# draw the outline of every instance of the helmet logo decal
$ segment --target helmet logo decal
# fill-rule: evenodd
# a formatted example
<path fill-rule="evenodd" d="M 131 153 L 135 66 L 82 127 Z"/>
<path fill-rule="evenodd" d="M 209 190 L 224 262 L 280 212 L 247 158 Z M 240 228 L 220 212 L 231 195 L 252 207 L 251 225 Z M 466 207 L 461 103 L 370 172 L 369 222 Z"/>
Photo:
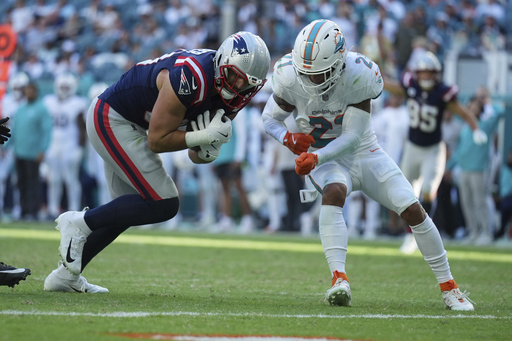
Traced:
<path fill-rule="evenodd" d="M 244 38 L 240 35 L 237 34 L 233 35 L 233 48 L 231 54 L 231 56 L 235 56 L 249 53 L 248 46 L 247 48 L 247 43 Z"/>
<path fill-rule="evenodd" d="M 302 65 L 306 68 L 311 68 L 312 60 L 314 60 L 318 51 L 315 51 L 315 57 L 313 54 L 313 48 L 317 45 L 315 41 L 319 32 L 321 28 L 326 22 L 325 20 L 319 20 L 313 27 L 311 30 L 310 34 L 308 36 L 307 41 L 305 45 L 304 56 L 304 65 Z"/>
<path fill-rule="evenodd" d="M 344 53 L 346 44 L 345 43 L 345 37 L 340 33 L 342 32 L 336 32 L 334 39 L 336 45 L 335 48 L 334 53 L 341 52 L 339 53 Z"/>

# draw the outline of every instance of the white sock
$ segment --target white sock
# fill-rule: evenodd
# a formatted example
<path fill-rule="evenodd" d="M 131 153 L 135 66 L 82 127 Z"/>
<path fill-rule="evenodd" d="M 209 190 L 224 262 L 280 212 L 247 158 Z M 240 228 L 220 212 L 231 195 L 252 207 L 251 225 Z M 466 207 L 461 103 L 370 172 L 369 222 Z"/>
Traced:
<path fill-rule="evenodd" d="M 71 279 L 74 280 L 78 278 L 80 276 L 78 275 L 72 274 L 63 264 L 59 264 L 58 268 L 56 270 L 58 274 L 61 278 Z"/>
<path fill-rule="evenodd" d="M 412 231 L 419 249 L 425 260 L 431 267 L 437 279 L 439 284 L 453 279 L 450 270 L 450 268 L 442 240 L 437 228 L 430 217 L 429 216 L 421 223 L 415 226 L 411 226 Z"/>
<path fill-rule="evenodd" d="M 319 221 L 319 233 L 324 251 L 331 273 L 331 274 L 336 271 L 345 273 L 345 265 L 347 252 L 348 238 L 348 230 L 343 215 L 343 210 L 341 207 L 328 205 L 322 205 L 320 210 Z"/>

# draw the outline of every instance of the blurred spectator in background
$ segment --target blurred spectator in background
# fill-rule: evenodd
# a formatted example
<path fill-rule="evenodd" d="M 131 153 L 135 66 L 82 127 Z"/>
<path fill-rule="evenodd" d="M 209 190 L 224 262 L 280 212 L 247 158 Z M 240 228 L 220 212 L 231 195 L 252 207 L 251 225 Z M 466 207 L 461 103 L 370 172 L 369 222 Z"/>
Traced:
<path fill-rule="evenodd" d="M 52 131 L 52 118 L 42 101 L 38 99 L 38 88 L 36 84 L 32 82 L 25 86 L 24 92 L 26 99 L 26 103 L 22 104 L 17 110 L 13 119 L 12 132 L 13 136 L 9 142 L 13 147 L 15 159 L 18 187 L 20 194 L 21 214 L 21 218 L 25 220 L 37 220 L 42 201 L 41 194 L 41 187 L 39 175 L 39 167 L 50 144 Z"/>
<path fill-rule="evenodd" d="M 457 239 L 462 237 L 465 232 L 457 185 L 454 178 L 458 178 L 458 173 L 454 174 L 450 169 L 445 168 L 442 180 L 438 188 L 436 200 L 436 207 L 433 219 L 438 227 L 445 235 L 445 237 Z M 452 112 L 447 110 L 443 113 L 442 130 L 442 134 L 443 140 L 446 145 L 446 159 L 449 160 L 452 156 L 456 147 L 457 143 L 464 121 Z"/>
<path fill-rule="evenodd" d="M 491 138 L 486 143 L 480 144 L 476 143 L 473 138 L 473 133 L 469 125 L 465 124 L 461 131 L 456 149 L 450 163 L 456 164 L 460 169 L 459 190 L 461 203 L 465 220 L 468 236 L 465 242 L 477 245 L 489 245 L 493 239 L 493 232 L 488 219 L 488 206 L 486 202 L 487 197 L 490 196 L 490 190 L 487 179 L 490 157 L 490 146 Z M 502 112 L 494 112 L 492 105 L 485 108 L 485 104 L 480 101 L 477 97 L 472 97 L 469 102 L 468 107 L 469 111 L 477 118 L 479 127 L 490 137 L 492 136 L 497 128 L 499 120 L 505 114 Z M 486 118 L 483 117 L 484 111 L 484 107 L 487 111 Z M 449 163 L 448 168 L 454 168 Z"/>
<path fill-rule="evenodd" d="M 499 228 L 494 235 L 494 239 L 501 243 L 502 240 L 509 241 L 512 237 L 512 223 L 511 219 L 512 215 L 512 149 L 509 149 L 501 169 L 500 175 L 499 188 L 501 219 L 501 223 Z M 508 229 L 509 234 L 505 235 Z"/>
<path fill-rule="evenodd" d="M 57 76 L 54 85 L 54 93 L 45 96 L 43 100 L 53 119 L 53 129 L 51 143 L 45 157 L 45 162 L 48 167 L 48 215 L 50 220 L 54 220 L 65 210 L 79 211 L 82 205 L 82 193 L 79 175 L 80 169 L 82 163 L 86 138 L 85 117 L 89 104 L 86 98 L 76 95 L 78 83 L 76 77 L 69 73 L 64 73 Z M 65 185 L 66 200 L 65 207 L 61 207 Z"/>
<path fill-rule="evenodd" d="M 397 66 L 396 74 L 389 75 L 394 78 L 400 77 L 403 71 L 406 67 L 408 61 L 412 52 L 414 39 L 420 34 L 414 27 L 415 18 L 414 17 L 414 13 L 408 11 L 400 23 L 395 36 L 394 45 L 393 43 L 395 55 L 391 57 L 395 60 L 396 68 Z"/>
<path fill-rule="evenodd" d="M 402 156 L 402 149 L 407 139 L 409 126 L 409 114 L 405 105 L 403 97 L 391 94 L 387 98 L 386 104 L 384 108 L 375 112 L 372 116 L 372 124 L 377 135 L 380 145 L 393 160 L 399 166 Z M 403 233 L 405 226 L 403 222 L 397 214 L 393 210 L 388 210 L 389 218 L 387 229 L 389 234 L 394 235 L 399 235 Z M 367 238 L 372 239 L 371 232 Z"/>
<path fill-rule="evenodd" d="M 15 200 L 14 187 L 16 181 L 16 177 L 14 173 L 14 156 L 12 148 L 0 147 L 0 214 L 2 222 L 7 222 L 11 220 L 13 211 L 15 205 L 19 205 L 18 200 Z M 25 73 L 21 72 L 12 76 L 9 82 L 9 92 L 4 95 L 1 102 L 1 108 L 2 116 L 12 118 L 5 125 L 9 127 L 16 112 L 20 105 L 26 102 L 24 91 L 29 82 L 29 78 Z"/>
<path fill-rule="evenodd" d="M 229 232 L 234 229 L 236 212 L 234 211 L 234 207 L 239 207 L 241 216 L 239 231 L 242 233 L 248 233 L 254 231 L 256 227 L 252 214 L 252 209 L 249 202 L 247 192 L 242 181 L 243 164 L 246 160 L 245 159 L 247 147 L 247 125 L 246 127 L 247 114 L 247 110 L 241 110 L 237 117 L 233 122 L 233 133 L 229 142 L 225 144 L 222 148 L 218 158 L 213 162 L 214 171 L 221 183 L 221 192 L 219 206 L 220 217 L 217 226 L 218 232 Z"/>

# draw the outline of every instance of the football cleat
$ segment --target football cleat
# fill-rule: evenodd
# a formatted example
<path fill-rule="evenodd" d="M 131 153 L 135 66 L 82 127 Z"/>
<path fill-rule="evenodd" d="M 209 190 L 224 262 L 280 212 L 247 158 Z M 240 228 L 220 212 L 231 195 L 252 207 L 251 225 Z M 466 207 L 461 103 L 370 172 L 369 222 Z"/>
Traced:
<path fill-rule="evenodd" d="M 325 296 L 325 301 L 331 305 L 340 306 L 344 306 L 351 307 L 351 291 L 349 283 L 346 278 L 338 277 L 337 275 L 338 271 L 335 271 L 333 280 L 335 279 L 333 286 L 328 290 Z"/>
<path fill-rule="evenodd" d="M 47 277 L 44 282 L 44 291 L 63 292 L 95 293 L 107 293 L 110 291 L 106 288 L 102 287 L 98 285 L 90 284 L 83 276 L 79 275 L 72 274 L 63 264 L 59 264 L 58 268 L 52 271 Z"/>
<path fill-rule="evenodd" d="M 55 221 L 57 224 L 56 229 L 60 231 L 61 237 L 59 252 L 63 262 L 70 272 L 76 275 L 81 274 L 83 248 L 87 238 L 92 232 L 87 226 L 84 220 L 84 215 L 87 208 L 82 212 L 72 211 L 66 212 L 60 215 Z"/>
<path fill-rule="evenodd" d="M 469 293 L 461 292 L 454 280 L 451 280 L 447 282 L 442 284 L 441 283 L 442 297 L 448 309 L 456 311 L 474 311 L 473 302 L 469 298 Z"/>
<path fill-rule="evenodd" d="M 31 274 L 31 270 L 26 268 L 17 268 L 13 266 L 8 265 L 0 261 L 0 285 L 6 285 L 10 287 L 14 287 L 17 283 L 18 285 L 21 280 L 25 280 L 27 276 Z"/>

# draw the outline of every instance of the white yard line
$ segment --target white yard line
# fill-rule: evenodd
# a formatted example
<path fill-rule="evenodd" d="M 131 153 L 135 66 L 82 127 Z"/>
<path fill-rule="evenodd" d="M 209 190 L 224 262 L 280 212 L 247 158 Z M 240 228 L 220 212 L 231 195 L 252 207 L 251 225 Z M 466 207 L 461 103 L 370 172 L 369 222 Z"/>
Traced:
<path fill-rule="evenodd" d="M 253 313 L 212 313 L 190 312 L 122 312 L 101 313 L 83 312 L 40 311 L 2 310 L 0 315 L 13 315 L 18 316 L 22 315 L 45 316 L 69 316 L 78 317 L 82 316 L 93 317 L 132 318 L 159 316 L 214 316 L 253 317 L 276 318 L 290 318 L 307 319 L 311 318 L 340 319 L 512 319 L 512 316 L 476 315 L 455 314 L 453 315 L 425 315 L 423 314 L 413 315 L 373 314 L 351 315 L 327 315 L 321 314 L 313 315 L 275 314 Z"/>

